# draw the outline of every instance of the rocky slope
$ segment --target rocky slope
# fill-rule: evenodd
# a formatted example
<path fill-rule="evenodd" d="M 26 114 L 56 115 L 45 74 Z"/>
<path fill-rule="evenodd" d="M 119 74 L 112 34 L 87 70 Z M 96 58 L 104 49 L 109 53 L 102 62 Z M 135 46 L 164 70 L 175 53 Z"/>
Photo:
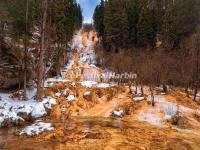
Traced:
<path fill-rule="evenodd" d="M 20 50 L 18 49 L 13 47 L 6 42 L 5 41 L 1 36 L 0 38 L 0 75 L 0 89 L 2 88 L 7 89 L 16 87 L 21 82 L 22 78 L 22 58 L 22 54 Z"/>

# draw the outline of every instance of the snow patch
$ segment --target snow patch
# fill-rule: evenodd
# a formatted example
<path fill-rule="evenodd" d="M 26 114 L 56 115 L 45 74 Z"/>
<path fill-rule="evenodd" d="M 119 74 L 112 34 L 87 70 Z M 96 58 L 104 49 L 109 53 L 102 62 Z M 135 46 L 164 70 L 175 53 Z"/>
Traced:
<path fill-rule="evenodd" d="M 65 68 L 69 70 L 71 70 L 73 65 L 74 65 L 74 60 L 69 60 L 69 61 L 66 66 Z"/>
<path fill-rule="evenodd" d="M 56 98 L 57 97 L 60 97 L 62 95 L 60 94 L 62 93 L 59 92 L 55 93 Z"/>
<path fill-rule="evenodd" d="M 122 116 L 124 112 L 123 110 L 115 110 L 114 112 L 113 110 L 113 115 L 118 117 L 122 117 Z"/>
<path fill-rule="evenodd" d="M 51 109 L 52 107 L 52 105 L 56 105 L 57 103 L 55 99 L 49 96 L 45 98 L 43 98 L 43 103 L 46 108 Z"/>
<path fill-rule="evenodd" d="M 30 126 L 28 126 L 21 131 L 20 134 L 21 135 L 26 135 L 31 136 L 38 135 L 43 132 L 47 131 L 51 131 L 54 130 L 54 126 L 53 128 L 51 123 L 38 122 L 36 123 L 35 123 Z"/>
<path fill-rule="evenodd" d="M 92 92 L 88 91 L 84 93 L 84 96 L 87 96 L 91 94 L 91 93 Z"/>
<path fill-rule="evenodd" d="M 31 112 L 32 117 L 37 118 L 38 118 L 42 117 L 48 113 L 46 111 L 44 105 L 41 101 L 40 103 L 37 103 L 33 109 L 32 114 Z"/>
<path fill-rule="evenodd" d="M 164 99 L 166 98 L 160 98 L 156 96 L 155 97 L 155 107 L 152 107 L 150 106 L 140 111 L 138 115 L 138 119 L 141 121 L 146 121 L 154 125 L 163 126 L 164 126 L 164 121 L 170 119 L 179 111 L 180 113 L 193 112 L 194 110 L 184 106 L 175 104 L 176 103 L 169 102 Z"/>
<path fill-rule="evenodd" d="M 67 95 L 68 91 L 66 88 L 63 92 L 64 95 Z"/>
<path fill-rule="evenodd" d="M 27 114 L 27 117 L 30 113 L 33 118 L 41 117 L 47 114 L 46 109 L 44 108 L 51 109 L 52 105 L 54 105 L 56 104 L 56 100 L 54 98 L 50 97 L 46 97 L 40 102 L 35 101 L 33 98 L 35 93 L 33 92 L 32 94 L 29 90 L 27 93 L 29 99 L 26 101 L 22 101 L 15 98 L 11 98 L 11 95 L 13 94 L 7 93 L 0 93 L 0 98 L 1 96 L 0 103 L 0 127 L 4 120 L 8 119 L 10 123 L 12 123 L 16 124 L 25 120 L 19 116 L 21 115 L 19 114 Z"/>
<path fill-rule="evenodd" d="M 97 85 L 97 88 L 108 88 L 113 87 L 113 85 L 106 83 L 101 83 Z"/>
<path fill-rule="evenodd" d="M 66 98 L 68 99 L 66 100 L 70 102 L 75 100 L 75 96 L 74 95 L 70 95 Z"/>
<path fill-rule="evenodd" d="M 92 86 L 97 84 L 97 82 L 89 81 L 84 81 L 82 82 L 79 83 L 84 87 L 89 88 L 93 87 Z"/>
<path fill-rule="evenodd" d="M 135 101 L 142 101 L 146 99 L 143 97 L 136 97 L 132 99 Z"/>

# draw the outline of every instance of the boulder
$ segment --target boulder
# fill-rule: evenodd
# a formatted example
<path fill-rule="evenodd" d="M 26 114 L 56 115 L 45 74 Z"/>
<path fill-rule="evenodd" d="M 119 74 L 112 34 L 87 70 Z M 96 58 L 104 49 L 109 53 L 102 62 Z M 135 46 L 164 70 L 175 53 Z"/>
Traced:
<path fill-rule="evenodd" d="M 18 116 L 22 118 L 27 122 L 29 122 L 31 119 L 31 115 L 25 112 L 20 112 L 16 114 L 18 115 Z"/>
<path fill-rule="evenodd" d="M 192 126 L 192 125 L 189 121 L 189 119 L 185 116 L 179 115 L 175 114 L 177 115 L 172 116 L 171 121 L 172 125 L 175 125 L 181 128 L 188 128 Z"/>

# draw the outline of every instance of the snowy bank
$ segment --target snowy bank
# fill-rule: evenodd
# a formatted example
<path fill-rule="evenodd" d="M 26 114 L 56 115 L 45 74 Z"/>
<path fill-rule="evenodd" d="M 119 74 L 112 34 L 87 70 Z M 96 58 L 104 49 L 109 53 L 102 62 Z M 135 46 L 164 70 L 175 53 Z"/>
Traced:
<path fill-rule="evenodd" d="M 38 102 L 32 98 L 26 101 L 23 101 L 11 98 L 11 94 L 5 93 L 1 93 L 0 108 L 0 127 L 7 126 L 10 124 L 14 124 L 16 125 L 20 124 L 26 120 L 28 120 L 32 118 L 37 118 L 42 117 L 48 113 L 46 112 L 52 108 L 53 107 L 51 106 L 56 104 L 56 100 L 55 99 L 51 97 L 47 97 L 43 98 L 41 102 Z"/>
<path fill-rule="evenodd" d="M 194 112 L 194 110 L 184 106 L 175 104 L 176 103 L 169 102 L 164 98 L 159 97 L 155 96 L 155 105 L 154 107 L 150 106 L 145 108 L 139 112 L 138 117 L 139 120 L 142 121 L 146 121 L 154 125 L 163 126 L 164 126 L 165 122 L 165 120 L 169 120 L 170 119 L 178 112 L 183 113 Z"/>
<path fill-rule="evenodd" d="M 51 123 L 38 122 L 36 123 L 35 123 L 30 126 L 28 126 L 21 131 L 20 134 L 21 135 L 26 135 L 31 136 L 38 135 L 43 132 L 47 131 L 51 131 L 54 130 L 54 126 L 53 128 Z"/>

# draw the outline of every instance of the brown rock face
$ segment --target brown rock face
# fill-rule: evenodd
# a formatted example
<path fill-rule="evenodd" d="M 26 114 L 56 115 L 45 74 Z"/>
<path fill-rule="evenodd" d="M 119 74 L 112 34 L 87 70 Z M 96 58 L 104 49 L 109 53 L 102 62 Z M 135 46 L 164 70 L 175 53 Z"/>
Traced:
<path fill-rule="evenodd" d="M 17 88 L 18 86 L 18 84 L 20 84 L 22 80 L 21 76 L 22 70 L 21 71 L 22 57 L 22 53 L 20 49 L 14 48 L 6 43 L 2 37 L 0 37 L 0 88 L 4 89 Z"/>

